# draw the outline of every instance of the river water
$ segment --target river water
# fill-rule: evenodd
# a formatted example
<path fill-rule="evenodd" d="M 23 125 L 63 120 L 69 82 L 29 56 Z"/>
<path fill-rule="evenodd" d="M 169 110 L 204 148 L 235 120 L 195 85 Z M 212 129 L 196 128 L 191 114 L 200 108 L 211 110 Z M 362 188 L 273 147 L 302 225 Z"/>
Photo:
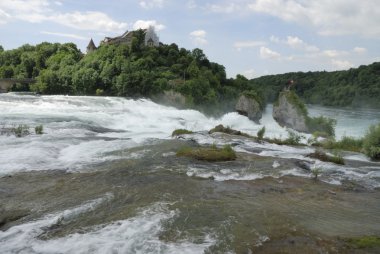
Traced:
<path fill-rule="evenodd" d="M 271 118 L 271 104 L 266 110 L 260 125 L 236 113 L 229 113 L 217 119 L 207 117 L 198 111 L 178 109 L 157 104 L 145 99 L 137 100 L 109 97 L 42 96 L 10 94 L 1 94 L 0 99 L 0 126 L 3 130 L 23 124 L 29 125 L 31 134 L 18 138 L 13 135 L 0 134 L 0 212 L 18 211 L 23 215 L 4 226 L 0 234 L 0 253 L 219 253 L 247 253 L 285 249 L 301 251 L 311 249 L 328 251 L 336 245 L 337 237 L 350 237 L 375 234 L 380 234 L 380 165 L 357 153 L 343 153 L 347 165 L 339 166 L 305 157 L 315 148 L 280 146 L 266 143 L 260 144 L 247 139 L 230 137 L 221 134 L 209 135 L 206 131 L 220 124 L 255 135 L 262 126 L 266 126 L 266 136 L 286 138 L 287 132 Z M 311 115 L 323 115 L 337 119 L 336 136 L 362 137 L 369 126 L 380 122 L 380 112 L 373 110 L 354 110 L 308 106 Z M 184 145 L 232 144 L 240 156 L 236 162 L 216 163 L 199 162 L 175 157 L 175 150 Z M 311 173 L 295 165 L 301 159 L 323 170 L 319 182 L 311 181 Z M 171 131 L 181 128 L 196 131 L 194 135 L 186 135 L 181 139 L 171 139 Z M 43 124 L 43 135 L 34 135 L 34 127 Z M 326 239 L 323 245 L 316 239 Z"/>

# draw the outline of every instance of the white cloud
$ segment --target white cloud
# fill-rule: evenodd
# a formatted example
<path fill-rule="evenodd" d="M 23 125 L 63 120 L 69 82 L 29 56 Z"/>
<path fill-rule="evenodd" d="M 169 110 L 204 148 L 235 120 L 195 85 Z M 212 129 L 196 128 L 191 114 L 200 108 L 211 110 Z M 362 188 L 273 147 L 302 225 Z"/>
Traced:
<path fill-rule="evenodd" d="M 203 30 L 197 30 L 193 31 L 189 34 L 191 39 L 193 43 L 194 44 L 198 46 L 206 45 L 208 42 L 206 38 L 207 32 Z"/>
<path fill-rule="evenodd" d="M 158 8 L 162 8 L 164 5 L 165 1 L 163 0 L 147 0 L 143 1 L 139 1 L 139 4 L 142 8 L 147 9 Z"/>
<path fill-rule="evenodd" d="M 74 28 L 81 30 L 93 30 L 98 31 L 119 32 L 124 32 L 127 28 L 127 23 L 119 22 L 112 20 L 107 14 L 100 12 L 95 12 L 89 11 L 84 13 L 76 11 L 71 13 L 59 14 L 53 17 L 50 17 L 49 20 L 59 23 L 59 24 Z"/>
<path fill-rule="evenodd" d="M 260 49 L 260 57 L 263 59 L 278 59 L 282 56 L 277 52 L 273 51 L 270 49 L 266 47 L 262 46 Z"/>
<path fill-rule="evenodd" d="M 195 1 L 193 0 L 191 0 L 187 2 L 186 7 L 189 9 L 194 9 L 198 7 Z"/>
<path fill-rule="evenodd" d="M 341 56 L 348 55 L 348 52 L 344 51 L 332 50 L 324 50 L 322 53 L 322 55 L 328 57 L 333 58 Z"/>
<path fill-rule="evenodd" d="M 254 69 L 251 69 L 243 71 L 243 75 L 248 79 L 252 79 L 256 77 L 257 75 L 256 71 Z"/>
<path fill-rule="evenodd" d="M 316 28 L 320 34 L 325 35 L 358 34 L 366 36 L 371 36 L 375 37 L 380 35 L 380 6 L 378 0 L 333 0 L 335 1 L 327 0 L 310 1 L 300 0 L 258 0 L 248 4 L 248 8 L 255 12 L 268 14 L 279 18 L 288 22 L 294 22 L 303 25 L 310 25 Z"/>
<path fill-rule="evenodd" d="M 281 42 L 279 38 L 273 35 L 270 37 L 270 41 L 272 42 L 279 43 Z"/>
<path fill-rule="evenodd" d="M 138 20 L 133 24 L 133 28 L 134 30 L 141 29 L 146 29 L 150 26 L 152 26 L 154 27 L 156 31 L 160 31 L 164 29 L 165 29 L 165 27 L 164 25 L 159 23 L 155 20 Z"/>
<path fill-rule="evenodd" d="M 53 10 L 49 1 L 45 0 L 15 0 L 11 1 L 0 1 L 0 16 L 2 21 L 1 24 L 11 20 L 22 20 L 27 22 L 36 23 L 45 21 L 54 22 L 66 26 L 81 30 L 103 31 L 112 32 L 122 32 L 127 28 L 127 24 L 123 22 L 118 22 L 109 17 L 108 15 L 102 12 L 93 11 L 81 12 L 77 11 L 73 12 L 65 13 L 58 12 Z M 55 1 L 54 4 L 59 4 L 60 2 Z M 7 16 L 6 20 L 3 16 Z"/>
<path fill-rule="evenodd" d="M 9 20 L 11 17 L 8 13 L 0 9 L 0 25 L 2 24 L 6 24 Z"/>
<path fill-rule="evenodd" d="M 346 70 L 353 67 L 353 64 L 351 62 L 344 60 L 340 60 L 332 59 L 331 62 L 332 65 L 335 70 Z"/>
<path fill-rule="evenodd" d="M 54 32 L 42 31 L 39 33 L 43 34 L 56 36 L 70 38 L 81 40 L 89 40 L 89 38 L 74 34 L 60 33 Z"/>
<path fill-rule="evenodd" d="M 319 51 L 319 48 L 313 45 L 310 45 L 306 43 L 301 39 L 297 37 L 289 36 L 287 36 L 287 39 L 286 44 L 293 48 L 299 49 L 311 52 L 315 52 Z"/>
<path fill-rule="evenodd" d="M 54 3 L 59 6 L 62 6 L 63 5 L 62 2 L 58 1 L 55 1 Z"/>
<path fill-rule="evenodd" d="M 355 47 L 353 50 L 354 53 L 361 54 L 367 53 L 367 49 L 362 47 Z"/>
<path fill-rule="evenodd" d="M 252 48 L 262 46 L 264 46 L 266 43 L 262 41 L 238 41 L 234 43 L 234 48 L 237 48 L 235 49 L 240 50 L 244 48 Z"/>
<path fill-rule="evenodd" d="M 221 4 L 207 4 L 205 8 L 207 10 L 212 12 L 221 13 L 231 13 L 236 12 L 241 10 L 241 5 L 231 2 L 227 2 L 229 3 Z"/>

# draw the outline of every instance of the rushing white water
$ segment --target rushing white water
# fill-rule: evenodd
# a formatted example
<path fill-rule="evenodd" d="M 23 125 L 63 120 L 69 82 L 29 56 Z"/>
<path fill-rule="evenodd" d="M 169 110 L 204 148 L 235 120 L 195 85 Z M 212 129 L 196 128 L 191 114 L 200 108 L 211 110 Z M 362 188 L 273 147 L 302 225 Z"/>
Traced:
<path fill-rule="evenodd" d="M 157 203 L 145 208 L 136 216 L 129 219 L 114 222 L 107 225 L 99 225 L 86 229 L 87 233 L 74 233 L 63 237 L 46 240 L 39 239 L 39 236 L 49 227 L 53 226 L 58 223 L 63 224 L 76 219 L 79 215 L 93 211 L 101 204 L 113 198 L 112 194 L 108 194 L 101 198 L 90 201 L 80 206 L 57 213 L 48 215 L 38 220 L 18 225 L 11 228 L 6 231 L 0 231 L 0 253 L 18 253 L 22 254 L 37 253 L 45 254 L 62 253 L 91 253 L 95 254 L 118 253 L 203 253 L 205 249 L 212 245 L 214 241 L 206 235 L 204 242 L 196 244 L 189 241 L 183 241 L 179 243 L 164 242 L 159 239 L 159 234 L 163 229 L 162 224 L 168 221 L 177 215 L 178 211 L 169 210 L 166 203 Z"/>
<path fill-rule="evenodd" d="M 195 131 L 209 130 L 218 124 L 222 124 L 254 135 L 262 126 L 266 126 L 266 136 L 287 137 L 287 132 L 276 123 L 271 116 L 271 105 L 268 106 L 260 125 L 255 123 L 236 113 L 228 113 L 218 119 L 210 118 L 195 110 L 179 110 L 175 108 L 159 105 L 145 99 L 135 100 L 111 97 L 38 96 L 10 94 L 1 94 L 0 99 L 0 127 L 4 128 L 26 124 L 31 127 L 32 134 L 18 139 L 13 135 L 0 135 L 0 175 L 8 174 L 21 171 L 58 169 L 63 170 L 88 170 L 100 163 L 122 158 L 135 158 L 143 155 L 129 152 L 130 148 L 143 145 L 151 139 L 164 139 L 169 138 L 172 131 L 179 128 L 183 128 Z M 377 123 L 380 118 L 380 112 L 368 110 L 363 110 L 355 112 L 351 110 L 337 109 L 335 114 L 332 108 L 311 107 L 309 111 L 313 115 L 324 115 L 336 117 L 338 121 L 337 130 L 337 136 L 347 135 L 358 136 L 363 134 L 370 124 Z M 264 144 L 266 151 L 261 155 L 302 158 L 311 149 L 301 149 Z M 33 128 L 41 123 L 44 127 L 44 135 L 35 135 Z M 205 136 L 198 141 L 204 143 L 222 142 L 220 140 L 207 140 L 211 138 Z M 257 147 L 261 144 L 251 144 L 249 142 L 244 145 Z M 243 145 L 236 149 L 244 149 Z"/>

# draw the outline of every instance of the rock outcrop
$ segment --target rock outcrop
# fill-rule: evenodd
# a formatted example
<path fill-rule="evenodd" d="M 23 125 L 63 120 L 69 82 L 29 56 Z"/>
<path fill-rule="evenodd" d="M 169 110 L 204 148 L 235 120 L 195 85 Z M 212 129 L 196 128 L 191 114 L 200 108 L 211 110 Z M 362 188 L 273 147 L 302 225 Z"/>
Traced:
<path fill-rule="evenodd" d="M 273 114 L 272 112 L 273 117 L 277 122 L 280 126 L 285 127 L 283 126 L 302 132 L 310 132 L 306 122 L 307 118 L 307 111 L 301 103 L 298 98 L 293 92 L 289 91 L 284 91 L 280 93 L 278 100 L 273 106 Z"/>
<path fill-rule="evenodd" d="M 262 110 L 259 103 L 253 98 L 250 97 L 243 94 L 239 98 L 235 107 L 235 110 L 240 114 L 246 116 L 251 120 L 257 122 L 261 119 L 262 115 Z"/>
<path fill-rule="evenodd" d="M 172 90 L 167 90 L 169 91 L 164 91 L 163 93 L 156 95 L 152 97 L 152 100 L 160 104 L 166 105 L 169 106 L 174 106 L 174 107 L 182 109 L 182 108 L 186 108 L 186 97 L 181 94 Z"/>

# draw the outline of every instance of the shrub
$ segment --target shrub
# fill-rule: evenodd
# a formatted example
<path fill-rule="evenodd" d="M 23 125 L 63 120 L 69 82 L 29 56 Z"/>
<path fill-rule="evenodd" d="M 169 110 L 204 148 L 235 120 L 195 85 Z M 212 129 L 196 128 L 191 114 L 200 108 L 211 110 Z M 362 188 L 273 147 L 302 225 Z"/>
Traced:
<path fill-rule="evenodd" d="M 370 127 L 367 132 L 364 138 L 363 143 L 363 149 L 364 153 L 372 159 L 379 160 L 380 158 L 380 122 L 379 124 L 371 126 Z"/>
<path fill-rule="evenodd" d="M 333 119 L 321 116 L 317 117 L 308 117 L 307 115 L 306 122 L 310 132 L 325 133 L 326 136 L 326 134 L 330 137 L 334 137 L 335 135 L 335 129 L 336 123 L 337 123 L 335 119 Z"/>
<path fill-rule="evenodd" d="M 348 243 L 354 247 L 357 248 L 368 248 L 379 247 L 380 245 L 380 237 L 372 236 L 364 236 L 364 237 L 348 239 Z"/>
<path fill-rule="evenodd" d="M 332 139 L 329 139 L 325 141 L 321 144 L 324 148 L 329 149 L 338 149 L 352 151 L 356 152 L 360 152 L 362 149 L 363 143 L 363 139 L 344 136 L 340 141 L 336 141 Z"/>
<path fill-rule="evenodd" d="M 12 128 L 12 130 L 13 134 L 17 137 L 23 137 L 30 134 L 29 130 L 29 126 L 24 124 L 20 124 L 18 127 Z"/>
<path fill-rule="evenodd" d="M 293 145 L 299 145 L 301 140 L 303 137 L 303 136 L 293 131 L 288 129 L 287 131 L 288 133 L 288 137 L 284 142 L 284 144 Z"/>
<path fill-rule="evenodd" d="M 263 127 L 257 132 L 257 136 L 259 140 L 262 140 L 264 136 L 265 132 L 265 126 Z"/>
<path fill-rule="evenodd" d="M 331 156 L 326 154 L 326 153 L 320 150 L 316 150 L 315 152 L 307 155 L 308 157 L 318 159 L 322 161 L 336 163 L 334 164 L 339 164 L 344 165 L 344 158 L 343 160 L 342 156 L 338 155 Z"/>
<path fill-rule="evenodd" d="M 315 168 L 311 170 L 312 175 L 313 174 L 315 182 L 317 179 L 318 181 L 318 177 L 322 171 L 322 169 L 320 168 Z"/>
<path fill-rule="evenodd" d="M 35 127 L 35 134 L 40 135 L 44 134 L 43 133 L 43 125 L 39 125 Z"/>
<path fill-rule="evenodd" d="M 259 105 L 260 109 L 263 110 L 265 106 L 265 100 L 263 94 L 262 94 L 259 92 L 252 90 L 246 90 L 241 94 L 249 98 L 251 98 L 255 100 Z"/>
<path fill-rule="evenodd" d="M 102 89 L 98 89 L 100 88 L 96 89 L 96 95 L 98 96 L 102 96 L 104 94 L 104 90 Z"/>
<path fill-rule="evenodd" d="M 194 132 L 184 129 L 177 129 L 172 132 L 172 137 L 186 134 L 191 134 Z"/>
<path fill-rule="evenodd" d="M 296 107 L 299 112 L 300 113 L 306 117 L 308 116 L 308 112 L 306 107 L 305 105 L 296 94 L 294 91 L 284 91 L 281 93 L 285 93 L 286 97 L 290 103 Z M 281 97 L 281 94 L 280 95 Z"/>
<path fill-rule="evenodd" d="M 226 161 L 235 160 L 236 158 L 236 154 L 235 152 L 230 145 L 227 145 L 222 148 L 211 147 L 205 148 L 194 148 L 186 147 L 181 149 L 177 152 L 177 156 L 182 156 L 194 158 L 199 160 L 212 161 L 210 162 L 222 161 Z"/>
<path fill-rule="evenodd" d="M 249 134 L 239 131 L 233 129 L 229 127 L 225 127 L 221 124 L 216 126 L 208 132 L 211 134 L 215 132 L 220 132 L 233 135 L 238 135 L 248 137 L 252 137 Z"/>

